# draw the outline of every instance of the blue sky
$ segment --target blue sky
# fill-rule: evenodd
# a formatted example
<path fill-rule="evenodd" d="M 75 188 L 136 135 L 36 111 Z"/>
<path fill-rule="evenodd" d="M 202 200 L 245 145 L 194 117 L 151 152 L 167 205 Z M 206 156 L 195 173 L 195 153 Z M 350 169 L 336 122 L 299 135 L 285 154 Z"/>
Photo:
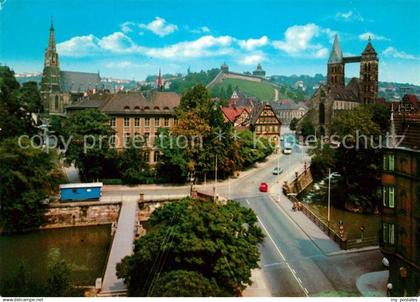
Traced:
<path fill-rule="evenodd" d="M 16 72 L 42 71 L 44 51 L 47 45 L 50 16 L 54 18 L 61 68 L 65 70 L 100 71 L 101 75 L 121 78 L 142 80 L 147 75 L 156 73 L 160 67 L 164 73 L 185 72 L 190 65 L 192 72 L 220 66 L 224 61 L 235 71 L 253 71 L 257 63 L 261 63 L 268 74 L 312 74 L 326 72 L 326 65 L 334 34 L 338 33 L 344 55 L 359 55 L 364 48 L 370 35 L 380 59 L 380 80 L 420 84 L 420 0 L 346 1 L 320 1 L 298 0 L 290 1 L 240 0 L 187 1 L 165 0 L 0 0 L 0 63 L 11 66 Z M 358 75 L 358 64 L 350 64 L 346 71 L 346 76 Z"/>

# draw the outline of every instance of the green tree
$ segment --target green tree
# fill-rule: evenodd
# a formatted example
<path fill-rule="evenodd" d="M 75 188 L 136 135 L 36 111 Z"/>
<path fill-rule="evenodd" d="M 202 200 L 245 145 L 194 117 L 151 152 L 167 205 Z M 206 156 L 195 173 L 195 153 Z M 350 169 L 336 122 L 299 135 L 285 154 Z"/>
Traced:
<path fill-rule="evenodd" d="M 302 121 L 302 124 L 300 125 L 301 135 L 305 138 L 311 135 L 313 135 L 315 134 L 315 130 L 314 126 L 309 117 L 310 116 L 305 116 Z"/>
<path fill-rule="evenodd" d="M 49 253 L 48 266 L 47 279 L 44 291 L 45 291 L 44 296 L 53 297 L 63 297 L 67 296 L 71 293 L 72 287 L 70 283 L 70 268 L 65 260 L 61 259 L 59 250 L 54 249 Z"/>
<path fill-rule="evenodd" d="M 297 124 L 299 120 L 300 119 L 294 118 L 293 118 L 290 123 L 289 128 L 290 126 L 290 130 L 295 131 L 296 129 Z"/>
<path fill-rule="evenodd" d="M 34 92 L 26 86 L 23 93 L 19 84 L 16 80 L 13 71 L 6 66 L 0 66 L 0 139 L 8 138 L 25 134 L 29 135 L 34 134 L 36 130 L 33 124 L 31 113 L 31 104 L 28 104 L 28 90 Z"/>
<path fill-rule="evenodd" d="M 103 177 L 105 173 L 105 163 L 109 160 L 114 160 L 110 153 L 110 147 L 109 138 L 113 135 L 113 131 L 108 122 L 108 117 L 97 109 L 89 109 L 76 112 L 63 122 L 63 130 L 66 135 L 66 139 L 72 139 L 68 149 L 65 154 L 67 163 L 74 162 L 76 167 L 79 168 L 80 173 L 83 180 L 90 181 L 98 179 Z"/>
<path fill-rule="evenodd" d="M 57 160 L 57 155 L 51 150 L 48 152 L 38 148 L 34 148 L 30 146 L 30 141 L 26 139 L 21 140 L 21 146 L 18 139 L 6 139 L 0 143 L 0 203 L 1 215 L 6 224 L 7 228 L 13 231 L 18 231 L 33 227 L 38 227 L 41 223 L 44 210 L 43 201 L 56 187 L 60 179 L 56 164 Z"/>
<path fill-rule="evenodd" d="M 24 263 L 20 262 L 16 267 L 12 273 L 0 284 L 0 295 L 6 297 L 32 297 L 43 296 L 42 290 L 41 286 L 37 285 L 32 280 L 31 275 Z"/>
<path fill-rule="evenodd" d="M 144 148 L 144 143 L 138 139 L 135 141 L 131 141 L 125 149 L 121 153 L 119 157 L 119 161 L 118 166 L 123 182 L 127 184 L 135 184 L 148 183 L 154 180 L 152 179 L 150 168 L 148 164 L 144 159 L 144 152 L 149 152 Z"/>
<path fill-rule="evenodd" d="M 38 113 L 39 113 L 43 112 L 43 108 L 40 94 L 37 83 L 33 81 L 31 81 L 23 84 L 20 90 L 20 98 L 23 103 L 25 105 L 29 112 Z"/>
<path fill-rule="evenodd" d="M 201 274 L 194 271 L 177 270 L 165 273 L 158 277 L 150 291 L 150 296 L 157 297 L 206 297 L 210 296 L 217 297 L 230 296 L 230 294 L 220 289 L 214 280 L 210 280 Z"/>
<path fill-rule="evenodd" d="M 257 225 L 257 219 L 255 213 L 250 209 L 241 206 L 236 202 L 230 201 L 223 205 L 212 202 L 204 202 L 197 200 L 186 198 L 176 202 L 168 204 L 154 212 L 149 221 L 152 230 L 135 243 L 134 255 L 125 257 L 117 266 L 117 276 L 125 280 L 130 296 L 149 296 L 160 276 L 172 271 L 184 270 L 193 271 L 210 280 L 214 280 L 218 287 L 230 295 L 234 295 L 251 283 L 251 270 L 258 267 L 259 255 L 258 244 L 262 242 L 263 236 L 261 229 Z"/>

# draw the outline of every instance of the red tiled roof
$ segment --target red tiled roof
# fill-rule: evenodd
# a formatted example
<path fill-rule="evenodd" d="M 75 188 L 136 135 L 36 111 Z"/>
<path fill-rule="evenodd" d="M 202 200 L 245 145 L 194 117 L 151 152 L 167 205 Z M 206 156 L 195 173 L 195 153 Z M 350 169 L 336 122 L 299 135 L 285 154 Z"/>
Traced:
<path fill-rule="evenodd" d="M 403 135 L 404 137 L 401 143 L 401 147 L 407 147 L 413 149 L 420 150 L 420 112 L 412 112 L 410 113 L 398 113 L 394 114 L 394 118 L 396 129 L 398 135 Z"/>
<path fill-rule="evenodd" d="M 409 94 L 405 94 L 402 99 L 403 102 L 411 103 L 414 108 L 418 111 L 419 109 L 419 101 L 416 96 L 417 95 Z"/>
<path fill-rule="evenodd" d="M 236 119 L 246 108 L 240 107 L 222 107 L 221 109 L 224 114 L 226 117 L 230 122 L 234 122 Z"/>

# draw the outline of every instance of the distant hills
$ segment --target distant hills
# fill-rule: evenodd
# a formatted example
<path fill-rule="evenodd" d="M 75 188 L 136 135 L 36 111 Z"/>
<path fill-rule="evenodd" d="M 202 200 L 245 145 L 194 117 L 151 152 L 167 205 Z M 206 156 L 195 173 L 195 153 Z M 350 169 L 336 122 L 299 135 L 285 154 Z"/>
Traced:
<path fill-rule="evenodd" d="M 239 78 L 226 78 L 208 87 L 212 97 L 228 98 L 234 89 L 238 89 L 247 95 L 259 98 L 264 100 L 285 99 L 292 99 L 297 101 L 301 101 L 310 98 L 319 85 L 326 82 L 326 76 L 317 73 L 313 76 L 305 75 L 293 75 L 289 76 L 279 75 L 272 75 L 259 82 L 253 80 L 252 77 L 248 78 L 246 74 L 238 74 Z M 181 94 L 186 90 L 197 84 L 207 85 L 212 82 L 219 73 L 221 69 L 215 68 L 207 71 L 191 72 L 185 75 L 179 74 L 163 74 L 166 83 L 165 89 L 169 91 L 174 91 Z M 405 83 L 389 82 L 379 82 L 379 97 L 383 97 L 387 100 L 397 100 L 401 99 L 403 95 L 407 93 L 420 95 L 420 86 Z M 156 76 L 151 74 L 145 80 L 140 82 L 132 80 L 127 80 L 103 77 L 102 82 L 106 88 L 113 90 L 146 90 L 155 88 Z M 16 74 L 16 79 L 21 83 L 32 81 L 40 83 L 42 75 L 41 73 L 24 73 L 20 74 Z M 346 78 L 347 83 L 351 78 Z"/>

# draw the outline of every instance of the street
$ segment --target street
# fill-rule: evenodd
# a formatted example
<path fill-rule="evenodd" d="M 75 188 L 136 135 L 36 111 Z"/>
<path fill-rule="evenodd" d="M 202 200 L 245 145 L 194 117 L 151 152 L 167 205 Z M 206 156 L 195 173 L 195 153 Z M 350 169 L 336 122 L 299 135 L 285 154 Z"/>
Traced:
<path fill-rule="evenodd" d="M 280 189 L 266 193 L 259 192 L 258 188 L 261 181 L 269 184 L 270 188 L 275 187 L 280 188 L 283 181 L 291 179 L 296 171 L 301 170 L 305 161 L 309 162 L 309 158 L 301 147 L 296 144 L 291 155 L 281 154 L 279 159 L 276 155 L 256 169 L 245 173 L 239 178 L 221 182 L 216 185 L 216 192 L 221 196 L 236 200 L 245 206 L 253 209 L 266 236 L 260 248 L 262 276 L 271 296 L 315 296 L 332 294 L 337 295 L 360 295 L 356 286 L 357 278 L 365 273 L 383 269 L 381 262 L 382 256 L 378 249 L 355 252 L 349 252 L 343 251 L 308 219 L 305 225 L 298 224 L 294 221 L 293 216 L 299 214 L 292 211 L 290 203 L 282 193 Z M 190 186 L 156 186 L 152 185 L 121 189 L 117 187 L 112 187 L 105 190 L 103 198 L 112 199 L 137 200 L 140 192 L 144 192 L 145 196 L 185 195 L 189 193 Z M 197 186 L 200 191 L 213 194 L 214 183 Z M 272 169 L 278 165 L 284 171 L 280 176 L 272 175 Z"/>

